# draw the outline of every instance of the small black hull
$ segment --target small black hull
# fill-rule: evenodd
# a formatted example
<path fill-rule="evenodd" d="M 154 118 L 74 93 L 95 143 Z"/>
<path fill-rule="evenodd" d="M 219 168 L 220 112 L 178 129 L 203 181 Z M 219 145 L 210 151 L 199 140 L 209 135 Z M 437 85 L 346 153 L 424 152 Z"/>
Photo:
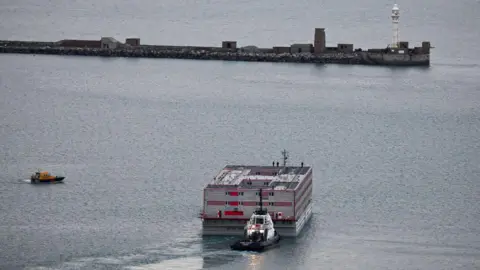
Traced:
<path fill-rule="evenodd" d="M 32 178 L 31 181 L 32 184 L 49 184 L 58 183 L 62 183 L 65 178 L 66 177 L 59 176 L 52 179 L 44 180 L 40 180 Z"/>
<path fill-rule="evenodd" d="M 277 233 L 273 238 L 266 241 L 261 241 L 255 242 L 248 240 L 240 240 L 231 245 L 231 249 L 233 250 L 244 251 L 253 251 L 260 252 L 274 247 L 277 246 L 280 241 L 280 235 Z"/>

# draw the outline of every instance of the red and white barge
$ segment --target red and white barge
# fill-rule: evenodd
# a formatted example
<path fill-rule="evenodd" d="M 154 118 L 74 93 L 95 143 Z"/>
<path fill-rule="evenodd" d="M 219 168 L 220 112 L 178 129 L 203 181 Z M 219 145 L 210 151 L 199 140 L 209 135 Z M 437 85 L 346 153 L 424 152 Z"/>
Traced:
<path fill-rule="evenodd" d="M 244 232 L 244 227 L 252 214 L 259 206 L 259 189 L 262 189 L 263 206 L 268 209 L 279 235 L 294 237 L 298 235 L 312 214 L 312 206 L 313 174 L 312 167 L 304 166 L 302 161 L 301 166 L 287 166 L 286 161 L 288 157 L 286 151 L 283 151 L 283 165 L 274 162 L 271 166 L 226 165 L 204 189 L 203 210 L 201 214 L 203 231 L 203 235 L 228 235 L 241 236 Z"/>

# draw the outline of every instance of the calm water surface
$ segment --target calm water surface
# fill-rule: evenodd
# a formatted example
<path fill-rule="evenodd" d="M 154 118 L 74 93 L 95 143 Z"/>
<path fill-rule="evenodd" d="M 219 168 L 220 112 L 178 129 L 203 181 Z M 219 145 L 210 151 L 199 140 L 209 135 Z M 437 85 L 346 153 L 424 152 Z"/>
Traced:
<path fill-rule="evenodd" d="M 406 0 L 400 4 L 407 20 L 401 33 L 416 43 L 428 38 L 437 47 L 430 68 L 410 69 L 332 65 L 328 66 L 141 59 L 114 59 L 0 54 L 0 269 L 442 269 L 478 269 L 480 265 L 480 213 L 478 199 L 480 195 L 480 119 L 479 54 L 466 54 L 467 43 L 480 41 L 474 26 L 478 24 L 479 1 L 425 1 L 421 3 Z M 255 44 L 267 46 L 299 42 L 310 37 L 314 26 L 325 26 L 331 43 L 349 40 L 361 46 L 384 46 L 390 39 L 388 17 L 391 4 L 375 0 L 364 1 L 361 7 L 336 1 L 315 3 L 304 1 L 295 6 L 288 2 L 210 1 L 202 5 L 183 1 L 142 2 L 142 6 L 128 1 L 51 1 L 5 1 L 0 4 L 0 38 L 55 40 L 70 37 L 98 38 L 103 35 L 112 35 L 120 39 L 135 34 L 147 42 L 214 45 L 225 39 L 241 39 L 243 45 Z M 202 237 L 198 212 L 201 206 L 203 186 L 227 163 L 270 164 L 273 159 L 279 159 L 282 148 L 289 150 L 293 164 L 303 162 L 314 167 L 314 216 L 300 238 L 285 240 L 281 247 L 262 254 L 234 252 L 228 248 L 234 237 Z M 37 167 L 67 176 L 65 185 L 31 186 L 25 180 Z M 457 45 L 447 37 L 466 41 Z"/>

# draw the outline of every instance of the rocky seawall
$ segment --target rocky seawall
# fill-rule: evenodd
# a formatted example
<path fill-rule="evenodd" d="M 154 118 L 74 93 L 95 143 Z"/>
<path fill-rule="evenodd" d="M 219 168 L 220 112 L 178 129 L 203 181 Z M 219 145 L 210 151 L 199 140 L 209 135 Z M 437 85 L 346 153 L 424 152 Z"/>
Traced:
<path fill-rule="evenodd" d="M 276 53 L 254 52 L 247 52 L 240 50 L 224 50 L 217 48 L 212 48 L 208 50 L 191 47 L 176 47 L 176 49 L 167 49 L 162 46 L 153 46 L 145 45 L 133 47 L 122 47 L 114 49 L 110 49 L 69 47 L 62 47 L 56 42 L 13 41 L 4 41 L 0 40 L 0 53 L 25 54 L 38 54 L 59 55 L 82 56 L 117 57 L 156 58 L 184 59 L 205 60 L 241 61 L 254 62 L 274 62 L 297 63 L 315 63 L 324 64 L 328 63 L 341 64 L 382 65 L 389 65 L 388 60 L 381 63 L 370 61 L 365 52 L 343 53 L 331 53 L 319 55 L 308 53 Z M 404 65 L 416 65 L 407 60 Z"/>
<path fill-rule="evenodd" d="M 186 48 L 178 50 L 156 49 L 151 46 L 127 47 L 112 49 L 86 48 L 80 48 L 60 47 L 54 42 L 7 41 L 0 41 L 0 53 L 25 54 L 39 54 L 60 55 L 83 56 L 118 57 L 160 58 L 181 59 L 210 60 L 237 61 L 260 62 L 278 62 L 301 63 L 326 63 L 349 64 L 361 64 L 361 57 L 355 54 L 336 53 L 334 54 L 316 55 L 308 53 L 291 54 L 287 53 L 278 54 L 274 53 L 250 52 L 243 52 L 239 51 L 233 52 L 223 52 L 203 50 L 194 50 Z"/>
<path fill-rule="evenodd" d="M 361 64 L 359 59 L 356 55 L 336 54 L 324 55 L 318 56 L 311 54 L 291 54 L 287 53 L 281 54 L 256 53 L 242 52 L 217 52 L 201 51 L 183 50 L 179 51 L 175 50 L 128 49 L 106 49 L 84 48 L 43 47 L 31 47 L 9 46 L 0 47 L 0 53 L 35 54 L 65 55 L 82 56 L 120 57 L 162 58 L 181 59 L 210 60 L 237 61 L 262 62 L 279 62 L 302 63 L 327 63 L 350 64 Z"/>

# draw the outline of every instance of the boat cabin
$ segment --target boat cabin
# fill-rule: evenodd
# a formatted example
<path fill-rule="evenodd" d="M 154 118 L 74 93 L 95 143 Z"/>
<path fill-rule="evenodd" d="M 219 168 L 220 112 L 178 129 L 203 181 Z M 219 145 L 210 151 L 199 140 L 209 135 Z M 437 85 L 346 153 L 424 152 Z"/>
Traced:
<path fill-rule="evenodd" d="M 35 172 L 35 173 L 33 177 L 37 179 L 46 179 L 51 177 L 50 173 L 47 171 L 39 171 Z"/>
<path fill-rule="evenodd" d="M 260 230 L 264 228 L 265 227 L 270 228 L 273 224 L 273 222 L 270 216 L 266 210 L 257 210 L 251 217 L 247 225 L 248 226 L 250 230 L 260 229 Z"/>
<path fill-rule="evenodd" d="M 254 213 L 250 219 L 249 223 L 253 225 L 254 224 L 260 224 L 258 225 L 268 224 L 272 223 L 271 218 L 270 219 L 268 215 L 255 215 Z"/>
<path fill-rule="evenodd" d="M 253 218 L 252 216 L 251 223 L 254 224 L 264 224 L 265 220 L 263 216 L 254 216 Z"/>

